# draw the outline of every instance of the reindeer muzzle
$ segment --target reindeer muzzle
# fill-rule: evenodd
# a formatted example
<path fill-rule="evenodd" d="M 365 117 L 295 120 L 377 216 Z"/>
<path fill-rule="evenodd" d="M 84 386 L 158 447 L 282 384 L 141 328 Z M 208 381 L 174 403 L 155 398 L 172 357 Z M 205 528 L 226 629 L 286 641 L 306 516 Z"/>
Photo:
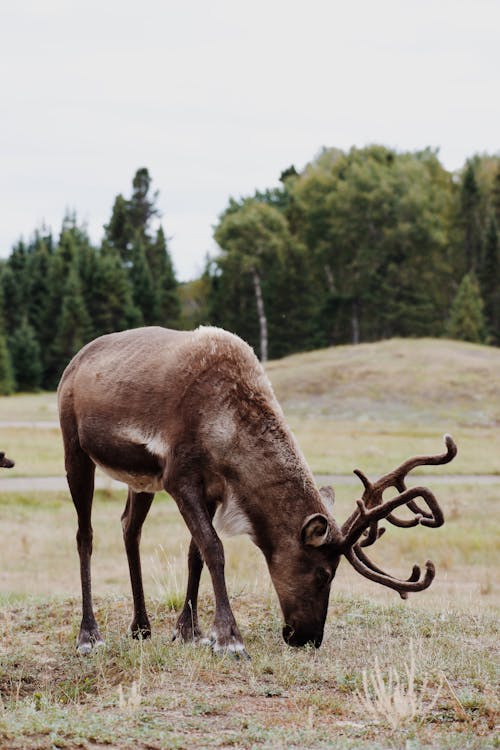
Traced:
<path fill-rule="evenodd" d="M 312 632 L 304 630 L 300 631 L 295 629 L 290 625 L 286 624 L 283 628 L 282 632 L 283 638 L 288 645 L 294 647 L 302 647 L 309 644 L 313 645 L 317 648 L 319 648 L 322 642 L 323 636 L 323 630 L 320 632 Z"/>

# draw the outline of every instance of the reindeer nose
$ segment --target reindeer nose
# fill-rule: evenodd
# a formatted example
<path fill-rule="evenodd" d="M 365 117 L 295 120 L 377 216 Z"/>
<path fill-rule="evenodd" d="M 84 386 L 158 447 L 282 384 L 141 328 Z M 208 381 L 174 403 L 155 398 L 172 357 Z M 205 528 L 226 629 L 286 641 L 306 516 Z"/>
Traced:
<path fill-rule="evenodd" d="M 287 644 L 293 647 L 302 647 L 308 644 L 312 644 L 317 648 L 319 648 L 322 642 L 323 636 L 323 631 L 314 633 L 306 631 L 301 631 L 292 627 L 291 625 L 286 624 L 283 628 L 282 632 L 283 638 Z"/>

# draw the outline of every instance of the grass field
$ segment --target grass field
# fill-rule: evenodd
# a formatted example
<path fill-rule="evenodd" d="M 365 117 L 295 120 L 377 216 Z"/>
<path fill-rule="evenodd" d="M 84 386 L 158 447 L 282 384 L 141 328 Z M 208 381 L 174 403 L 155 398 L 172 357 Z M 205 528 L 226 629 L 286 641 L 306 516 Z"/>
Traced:
<path fill-rule="evenodd" d="M 270 363 L 267 368 L 278 398 L 312 469 L 317 473 L 349 474 L 356 466 L 371 474 L 383 473 L 407 455 L 439 451 L 442 433 L 450 432 L 459 445 L 459 453 L 449 470 L 454 474 L 500 474 L 500 349 L 444 340 L 395 340 L 371 344 L 338 347 L 293 356 Z M 44 393 L 0 397 L 0 447 L 16 457 L 16 467 L 8 476 L 47 476 L 64 474 L 62 445 L 57 424 L 56 395 Z"/>
<path fill-rule="evenodd" d="M 76 518 L 68 493 L 2 492 L 0 484 L 0 748 L 145 748 L 327 748 L 398 749 L 498 747 L 498 581 L 500 522 L 500 483 L 479 485 L 468 479 L 434 487 L 447 521 L 441 529 L 389 529 L 370 556 L 384 568 L 401 577 L 409 573 L 413 563 L 433 559 L 438 571 L 431 588 L 402 602 L 396 593 L 361 578 L 344 560 L 334 581 L 323 646 L 318 650 L 291 650 L 281 640 L 281 616 L 262 555 L 245 537 L 225 540 L 228 589 L 251 662 L 215 657 L 206 649 L 169 641 L 186 581 L 187 532 L 173 501 L 160 492 L 145 524 L 142 543 L 145 587 L 153 628 L 152 640 L 138 644 L 126 634 L 132 611 L 128 574 L 119 521 L 126 493 L 95 493 L 93 574 L 96 612 L 107 645 L 86 659 L 77 655 L 74 647 L 80 619 L 79 574 L 75 540 Z M 499 353 L 489 348 L 449 342 L 393 341 L 300 355 L 268 365 L 276 391 L 313 467 L 329 473 L 349 473 L 355 465 L 376 476 L 417 451 L 441 451 L 441 434 L 451 432 L 458 442 L 460 454 L 450 467 L 432 468 L 425 473 L 498 473 Z M 62 474 L 62 462 L 56 429 L 31 425 L 56 419 L 53 393 L 0 399 L 0 423 L 25 422 L 30 427 L 0 427 L 0 448 L 16 459 L 19 476 Z M 359 494 L 355 486 L 337 486 L 336 513 L 339 520 L 346 518 Z M 204 572 L 201 593 L 201 623 L 208 630 L 214 611 L 208 575 Z"/>

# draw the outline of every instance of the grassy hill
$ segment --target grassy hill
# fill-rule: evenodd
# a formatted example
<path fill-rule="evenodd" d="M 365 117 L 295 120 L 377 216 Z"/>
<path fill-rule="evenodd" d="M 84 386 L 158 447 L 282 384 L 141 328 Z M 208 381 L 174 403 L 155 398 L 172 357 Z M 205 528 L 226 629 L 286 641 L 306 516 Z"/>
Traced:
<path fill-rule="evenodd" d="M 410 453 L 439 452 L 441 434 L 450 432 L 459 444 L 459 455 L 450 469 L 453 473 L 500 473 L 498 428 L 500 424 L 500 349 L 448 340 L 426 339 L 394 339 L 385 341 L 355 346 L 340 346 L 292 356 L 270 363 L 267 369 L 281 404 L 313 468 L 319 472 L 343 473 L 351 471 L 359 457 L 367 471 L 381 471 Z"/>
<path fill-rule="evenodd" d="M 433 423 L 438 419 L 453 421 L 469 426 L 494 427 L 500 425 L 500 349 L 450 340 L 434 339 L 393 339 L 385 341 L 354 346 L 340 346 L 292 356 L 269 363 L 267 368 L 277 395 L 287 412 L 292 413 L 342 419 L 369 419 L 386 421 L 395 420 L 410 423 L 416 421 Z"/>

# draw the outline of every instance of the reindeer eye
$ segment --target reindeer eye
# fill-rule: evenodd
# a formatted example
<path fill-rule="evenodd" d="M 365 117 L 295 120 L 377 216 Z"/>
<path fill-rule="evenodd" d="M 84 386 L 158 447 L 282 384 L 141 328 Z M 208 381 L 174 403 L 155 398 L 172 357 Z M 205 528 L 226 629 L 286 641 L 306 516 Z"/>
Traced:
<path fill-rule="evenodd" d="M 324 586 L 330 582 L 331 578 L 331 572 L 324 568 L 316 568 L 315 573 L 315 580 L 318 586 Z"/>

